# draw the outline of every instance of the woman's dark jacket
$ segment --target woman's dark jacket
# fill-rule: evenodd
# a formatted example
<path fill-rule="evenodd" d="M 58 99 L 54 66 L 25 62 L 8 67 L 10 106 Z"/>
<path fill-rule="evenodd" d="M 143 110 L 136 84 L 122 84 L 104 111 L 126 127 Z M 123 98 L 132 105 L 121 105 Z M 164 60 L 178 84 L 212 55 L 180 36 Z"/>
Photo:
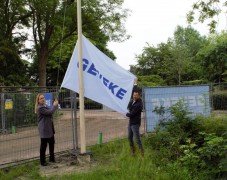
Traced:
<path fill-rule="evenodd" d="M 40 138 L 49 138 L 53 137 L 53 136 L 55 132 L 53 122 L 53 118 L 52 116 L 54 112 L 57 108 L 58 107 L 52 106 L 52 108 L 51 108 L 45 105 L 38 105 L 37 109 L 38 121 L 38 127 Z"/>

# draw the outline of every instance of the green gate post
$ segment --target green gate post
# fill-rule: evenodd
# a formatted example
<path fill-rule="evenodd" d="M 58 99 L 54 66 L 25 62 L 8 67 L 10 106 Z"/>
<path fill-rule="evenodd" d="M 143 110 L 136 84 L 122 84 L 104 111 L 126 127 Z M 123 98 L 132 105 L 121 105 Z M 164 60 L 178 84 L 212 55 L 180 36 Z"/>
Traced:
<path fill-rule="evenodd" d="M 98 144 L 101 145 L 102 143 L 102 132 L 99 132 L 98 137 Z"/>
<path fill-rule="evenodd" d="M 15 134 L 16 130 L 15 126 L 12 126 L 12 134 Z"/>

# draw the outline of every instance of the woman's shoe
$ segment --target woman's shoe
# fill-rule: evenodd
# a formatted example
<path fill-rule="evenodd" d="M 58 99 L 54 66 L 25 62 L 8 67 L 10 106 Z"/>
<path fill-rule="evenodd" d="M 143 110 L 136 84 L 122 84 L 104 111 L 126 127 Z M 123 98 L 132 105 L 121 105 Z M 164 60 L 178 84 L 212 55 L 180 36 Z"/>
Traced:
<path fill-rule="evenodd" d="M 46 163 L 41 163 L 41 166 L 47 166 L 49 164 L 45 162 Z"/>

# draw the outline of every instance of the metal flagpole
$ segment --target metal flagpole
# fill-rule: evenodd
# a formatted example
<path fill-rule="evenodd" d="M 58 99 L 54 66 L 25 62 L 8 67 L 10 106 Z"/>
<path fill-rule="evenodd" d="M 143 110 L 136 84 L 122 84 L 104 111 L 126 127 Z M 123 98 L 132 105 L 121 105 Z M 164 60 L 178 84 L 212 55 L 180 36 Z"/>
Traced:
<path fill-rule="evenodd" d="M 83 71 L 82 52 L 82 25 L 81 8 L 81 0 L 77 0 L 77 14 L 78 38 L 78 49 L 79 67 L 79 95 L 80 117 L 80 148 L 81 146 L 80 153 L 82 154 L 86 153 L 86 149 L 85 126 L 84 109 L 84 86 L 83 75 Z"/>

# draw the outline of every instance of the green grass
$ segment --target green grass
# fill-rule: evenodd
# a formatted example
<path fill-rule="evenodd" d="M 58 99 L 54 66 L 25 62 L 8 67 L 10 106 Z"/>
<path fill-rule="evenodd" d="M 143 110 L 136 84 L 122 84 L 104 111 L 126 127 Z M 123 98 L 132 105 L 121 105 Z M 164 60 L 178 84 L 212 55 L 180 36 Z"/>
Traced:
<path fill-rule="evenodd" d="M 96 145 L 89 148 L 93 153 L 93 157 L 97 165 L 89 170 L 75 173 L 66 174 L 61 176 L 43 177 L 39 174 L 39 166 L 38 162 L 35 162 L 10 168 L 6 171 L 0 170 L 0 179 L 8 180 L 15 179 L 57 179 L 68 180 L 72 179 L 95 180 L 102 180 L 106 179 L 117 180 L 121 179 L 144 180 L 148 179 L 149 180 L 173 180 L 177 179 L 180 180 L 184 180 L 191 179 L 189 172 L 185 169 L 181 167 L 176 163 L 169 162 L 167 159 L 159 157 L 159 152 L 149 149 L 149 147 L 145 147 L 145 156 L 146 157 L 142 158 L 138 149 L 136 156 L 132 157 L 127 140 L 123 139 L 124 140 L 116 140 L 116 141 L 100 145 Z"/>
<path fill-rule="evenodd" d="M 36 162 L 28 163 L 26 164 L 13 167 L 4 169 L 5 170 L 0 170 L 0 179 L 3 180 L 7 180 L 20 179 L 20 177 L 24 179 L 31 179 L 38 180 L 45 179 L 41 177 L 39 173 L 39 164 L 36 160 Z"/>

